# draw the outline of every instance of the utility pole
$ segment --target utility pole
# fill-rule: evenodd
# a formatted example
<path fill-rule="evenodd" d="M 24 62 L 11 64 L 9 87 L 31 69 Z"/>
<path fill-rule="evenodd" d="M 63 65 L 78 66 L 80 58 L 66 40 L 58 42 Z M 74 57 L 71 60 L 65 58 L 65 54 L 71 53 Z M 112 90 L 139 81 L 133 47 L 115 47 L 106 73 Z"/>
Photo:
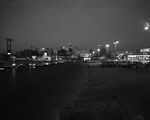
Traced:
<path fill-rule="evenodd" d="M 14 40 L 10 38 L 6 38 L 5 40 L 7 41 L 7 52 L 8 58 L 8 62 L 11 62 L 11 42 Z"/>

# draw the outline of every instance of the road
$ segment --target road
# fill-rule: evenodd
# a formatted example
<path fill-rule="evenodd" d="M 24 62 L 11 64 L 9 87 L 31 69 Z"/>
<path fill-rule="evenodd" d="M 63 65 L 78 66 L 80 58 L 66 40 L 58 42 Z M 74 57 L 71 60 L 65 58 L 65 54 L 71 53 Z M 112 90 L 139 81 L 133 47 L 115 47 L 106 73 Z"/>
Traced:
<path fill-rule="evenodd" d="M 60 111 L 74 99 L 75 99 L 78 94 L 82 88 L 83 84 L 86 80 L 86 75 L 87 75 L 85 67 L 81 64 L 79 63 L 70 64 L 72 63 L 65 63 L 63 64 L 54 65 L 38 68 L 26 68 L 28 67 L 10 69 L 3 71 L 0 72 L 0 96 L 1 94 L 0 103 L 0 108 L 2 112 L 1 111 L 0 119 L 4 118 L 7 120 L 47 120 L 52 119 L 55 113 L 59 112 Z"/>

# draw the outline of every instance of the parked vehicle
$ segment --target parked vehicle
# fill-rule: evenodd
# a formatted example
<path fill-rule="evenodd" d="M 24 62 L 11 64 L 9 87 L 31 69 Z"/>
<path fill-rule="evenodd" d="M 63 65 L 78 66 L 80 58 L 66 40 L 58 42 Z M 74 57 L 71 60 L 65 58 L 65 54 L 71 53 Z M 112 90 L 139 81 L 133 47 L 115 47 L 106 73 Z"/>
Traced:
<path fill-rule="evenodd" d="M 34 62 L 29 62 L 28 65 L 30 67 L 35 67 L 36 63 Z"/>
<path fill-rule="evenodd" d="M 128 61 L 127 63 L 127 67 L 130 68 L 132 68 L 133 64 L 133 62 Z"/>
<path fill-rule="evenodd" d="M 51 63 L 47 61 L 44 62 L 45 66 L 49 66 Z"/>
<path fill-rule="evenodd" d="M 35 65 L 37 67 L 41 67 L 45 66 L 45 63 L 40 61 L 38 62 L 36 62 Z"/>
<path fill-rule="evenodd" d="M 53 60 L 52 59 L 51 64 L 58 64 L 58 61 L 57 60 Z"/>
<path fill-rule="evenodd" d="M 123 61 L 121 62 L 120 63 L 119 61 L 118 66 L 123 67 L 128 67 L 129 62 L 127 61 Z"/>
<path fill-rule="evenodd" d="M 150 63 L 148 62 L 144 64 L 146 68 L 147 66 L 149 68 Z"/>
<path fill-rule="evenodd" d="M 58 63 L 64 63 L 64 60 L 58 60 Z"/>
<path fill-rule="evenodd" d="M 115 67 L 116 65 L 116 63 L 112 61 L 106 61 L 102 62 L 101 66 L 104 67 Z"/>
<path fill-rule="evenodd" d="M 144 68 L 146 66 L 141 62 L 134 62 L 133 61 L 132 66 L 134 69 L 137 68 Z"/>
<path fill-rule="evenodd" d="M 101 66 L 102 62 L 98 61 L 88 61 L 89 67 L 97 66 Z"/>

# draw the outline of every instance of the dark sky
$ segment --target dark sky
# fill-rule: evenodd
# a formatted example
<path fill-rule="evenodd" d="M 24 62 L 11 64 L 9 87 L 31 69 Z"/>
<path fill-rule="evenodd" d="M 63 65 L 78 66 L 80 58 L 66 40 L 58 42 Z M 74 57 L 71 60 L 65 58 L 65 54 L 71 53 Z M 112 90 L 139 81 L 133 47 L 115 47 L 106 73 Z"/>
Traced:
<path fill-rule="evenodd" d="M 144 26 L 145 22 L 150 21 L 150 0 L 0 0 L 0 52 L 6 51 L 6 43 L 5 38 L 11 38 L 15 40 L 12 43 L 12 51 L 21 50 L 30 48 L 31 45 L 38 48 L 45 47 L 51 48 L 58 49 L 62 46 L 68 46 L 68 43 L 72 43 L 73 47 L 77 47 L 81 49 L 90 48 L 96 48 L 100 44 L 104 46 L 107 44 L 111 44 L 109 50 L 114 50 L 113 42 L 116 38 L 119 42 L 117 49 L 118 51 L 129 50 L 138 50 L 141 48 L 148 47 L 150 44 L 150 33 L 148 36 L 148 32 L 144 30 Z"/>

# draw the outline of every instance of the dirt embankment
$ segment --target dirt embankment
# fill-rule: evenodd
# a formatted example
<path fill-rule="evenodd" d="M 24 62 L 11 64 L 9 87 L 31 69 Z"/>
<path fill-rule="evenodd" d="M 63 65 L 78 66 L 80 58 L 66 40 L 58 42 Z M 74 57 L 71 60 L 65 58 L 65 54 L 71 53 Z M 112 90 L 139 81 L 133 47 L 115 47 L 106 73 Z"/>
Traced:
<path fill-rule="evenodd" d="M 102 68 L 94 67 L 92 68 L 86 68 L 88 69 L 88 73 L 87 82 L 86 81 L 85 86 L 82 90 L 78 96 L 78 98 L 73 101 L 70 105 L 68 105 L 60 115 L 60 120 L 111 120 L 109 119 L 118 120 L 145 120 L 150 119 L 150 89 L 149 87 L 150 83 L 149 79 L 150 77 L 150 73 L 137 70 L 121 68 Z"/>

